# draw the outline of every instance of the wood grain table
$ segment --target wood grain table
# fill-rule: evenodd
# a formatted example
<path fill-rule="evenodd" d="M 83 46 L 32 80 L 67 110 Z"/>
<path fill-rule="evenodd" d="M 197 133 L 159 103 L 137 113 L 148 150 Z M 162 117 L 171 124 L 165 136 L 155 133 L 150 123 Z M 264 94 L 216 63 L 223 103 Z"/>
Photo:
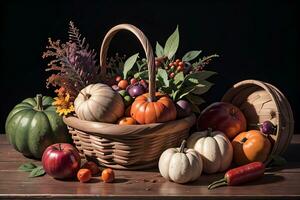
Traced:
<path fill-rule="evenodd" d="M 145 171 L 116 171 L 116 183 L 103 183 L 98 176 L 94 177 L 90 183 L 80 183 L 76 181 L 64 181 L 56 180 L 46 175 L 42 177 L 32 178 L 28 178 L 28 173 L 17 170 L 21 164 L 28 162 L 33 162 L 40 165 L 39 161 L 32 160 L 24 157 L 10 146 L 7 141 L 5 135 L 0 135 L 0 199 L 161 199 L 223 199 L 300 199 L 300 135 L 294 135 L 293 140 L 284 156 L 288 161 L 288 165 L 281 169 L 273 170 L 269 172 L 260 180 L 241 186 L 224 187 L 213 190 L 208 190 L 207 185 L 213 181 L 222 177 L 224 174 L 204 175 L 196 182 L 184 185 L 177 184 L 164 180 L 160 175 L 157 169 Z"/>

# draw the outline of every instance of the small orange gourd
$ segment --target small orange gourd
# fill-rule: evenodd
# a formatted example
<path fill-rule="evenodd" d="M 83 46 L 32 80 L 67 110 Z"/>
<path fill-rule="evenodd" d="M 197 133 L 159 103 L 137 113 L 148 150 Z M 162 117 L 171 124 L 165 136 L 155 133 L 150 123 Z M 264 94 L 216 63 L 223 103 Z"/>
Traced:
<path fill-rule="evenodd" d="M 149 97 L 150 96 L 148 93 L 138 96 L 133 103 L 131 107 L 131 115 L 138 123 L 142 124 L 146 124 L 164 122 L 170 121 L 176 119 L 176 108 L 173 102 L 168 96 L 158 92 L 156 92 L 155 95 L 155 100 L 150 100 Z"/>
<path fill-rule="evenodd" d="M 125 117 L 121 118 L 118 122 L 119 125 L 133 125 L 137 124 L 136 120 L 131 117 Z"/>
<path fill-rule="evenodd" d="M 258 161 L 262 162 L 266 161 L 271 150 L 271 144 L 268 138 L 258 130 L 251 130 L 247 132 L 243 132 L 236 136 L 232 142 L 233 149 L 234 153 L 234 162 L 239 165 L 243 165 L 252 162 Z"/>

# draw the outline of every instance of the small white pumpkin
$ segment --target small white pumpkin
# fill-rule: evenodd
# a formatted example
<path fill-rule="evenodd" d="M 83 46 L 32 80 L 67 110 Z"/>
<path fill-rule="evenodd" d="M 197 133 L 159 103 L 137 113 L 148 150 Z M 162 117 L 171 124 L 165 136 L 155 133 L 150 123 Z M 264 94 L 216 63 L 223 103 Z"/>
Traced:
<path fill-rule="evenodd" d="M 203 161 L 203 171 L 208 174 L 225 171 L 231 165 L 233 154 L 233 149 L 231 144 L 229 140 L 225 135 L 225 134 L 219 131 L 212 131 L 210 128 L 209 130 L 200 132 L 195 132 L 188 138 L 187 143 L 187 147 L 194 149 L 201 154 Z"/>
<path fill-rule="evenodd" d="M 170 148 L 164 151 L 160 157 L 158 167 L 159 165 L 159 170 L 161 175 L 166 179 L 178 183 L 185 183 L 196 180 L 201 176 L 203 166 L 201 157 L 199 153 L 192 149 L 185 149 L 186 142 L 185 139 L 182 143 L 180 148 Z"/>
<path fill-rule="evenodd" d="M 112 88 L 105 84 L 98 83 L 96 84 L 92 84 L 82 89 L 77 97 L 74 102 L 75 112 L 80 119 L 91 121 L 97 121 L 101 122 L 112 123 L 116 122 L 118 118 L 122 117 L 124 114 L 124 103 L 122 98 L 119 93 L 113 90 Z"/>

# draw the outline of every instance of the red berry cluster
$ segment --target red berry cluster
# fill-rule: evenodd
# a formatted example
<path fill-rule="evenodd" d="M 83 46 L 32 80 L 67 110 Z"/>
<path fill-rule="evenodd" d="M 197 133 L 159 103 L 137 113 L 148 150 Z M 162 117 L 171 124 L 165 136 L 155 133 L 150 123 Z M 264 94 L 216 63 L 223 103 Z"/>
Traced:
<path fill-rule="evenodd" d="M 170 78 L 174 78 L 174 77 L 176 74 L 177 73 L 184 71 L 185 65 L 185 63 L 179 59 L 174 60 L 176 61 L 170 63 L 166 68 L 166 69 L 168 72 Z"/>

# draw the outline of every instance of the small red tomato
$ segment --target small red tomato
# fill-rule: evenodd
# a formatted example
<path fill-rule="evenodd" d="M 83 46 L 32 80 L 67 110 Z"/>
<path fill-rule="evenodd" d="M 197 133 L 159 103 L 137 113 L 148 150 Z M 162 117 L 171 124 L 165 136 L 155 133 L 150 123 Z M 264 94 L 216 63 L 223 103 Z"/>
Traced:
<path fill-rule="evenodd" d="M 79 170 L 77 174 L 77 177 L 79 181 L 83 183 L 88 182 L 91 178 L 91 171 L 89 169 L 85 169 L 83 168 Z"/>
<path fill-rule="evenodd" d="M 178 59 L 175 59 L 177 60 L 174 62 L 178 63 L 182 60 Z"/>
<path fill-rule="evenodd" d="M 116 82 L 120 82 L 122 79 L 122 77 L 120 76 L 116 76 L 115 79 Z"/>
<path fill-rule="evenodd" d="M 118 87 L 122 90 L 125 90 L 126 89 L 128 85 L 128 81 L 126 80 L 122 80 L 118 83 Z"/>
<path fill-rule="evenodd" d="M 135 78 L 134 79 L 133 77 L 130 81 L 131 86 L 132 85 L 138 82 L 137 81 Z"/>
<path fill-rule="evenodd" d="M 103 182 L 108 183 L 110 183 L 114 181 L 115 177 L 114 171 L 112 169 L 108 168 L 106 170 L 105 168 L 102 172 L 101 179 L 102 177 Z"/>
<path fill-rule="evenodd" d="M 172 67 L 173 65 L 172 61 L 170 64 L 169 62 L 169 67 Z"/>

